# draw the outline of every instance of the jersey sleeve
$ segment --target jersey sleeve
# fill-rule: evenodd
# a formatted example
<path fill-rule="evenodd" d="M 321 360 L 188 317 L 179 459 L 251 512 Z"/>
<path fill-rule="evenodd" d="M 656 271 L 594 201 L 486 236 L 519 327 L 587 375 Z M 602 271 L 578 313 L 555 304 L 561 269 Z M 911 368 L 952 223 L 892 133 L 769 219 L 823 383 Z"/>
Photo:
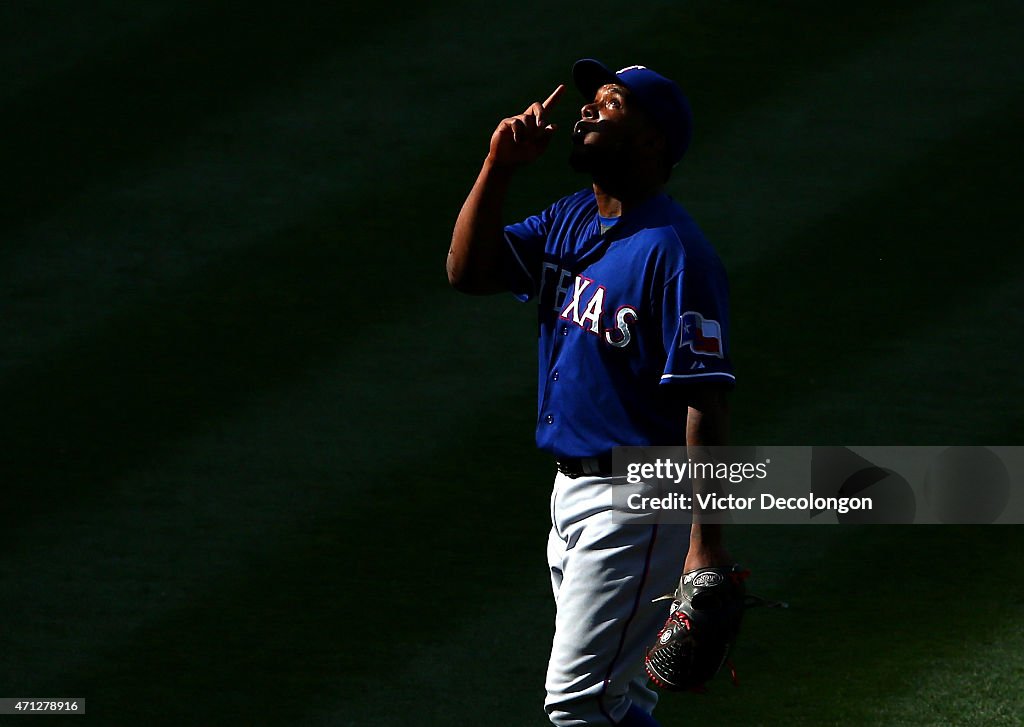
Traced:
<path fill-rule="evenodd" d="M 724 272 L 718 265 L 712 265 L 710 270 L 701 269 L 700 265 L 689 266 L 670 279 L 664 288 L 662 302 L 662 321 L 666 360 L 661 379 L 662 384 L 692 383 L 710 381 L 735 384 L 735 377 L 730 356 L 728 287 Z"/>
<path fill-rule="evenodd" d="M 554 214 L 554 205 L 537 215 L 532 216 L 520 222 L 506 226 L 504 232 L 504 245 L 502 251 L 502 271 L 508 288 L 518 300 L 525 302 L 538 295 L 543 256 Z"/>

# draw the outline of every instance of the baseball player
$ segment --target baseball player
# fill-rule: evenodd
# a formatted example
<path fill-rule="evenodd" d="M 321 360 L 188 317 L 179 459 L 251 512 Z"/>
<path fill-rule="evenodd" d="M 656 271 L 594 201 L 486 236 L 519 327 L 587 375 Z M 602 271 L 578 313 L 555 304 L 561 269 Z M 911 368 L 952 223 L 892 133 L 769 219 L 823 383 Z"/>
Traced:
<path fill-rule="evenodd" d="M 731 564 L 718 527 L 696 521 L 691 525 L 624 524 L 612 518 L 611 450 L 617 446 L 726 444 L 726 392 L 734 382 L 728 346 L 729 324 L 727 279 L 719 258 L 685 210 L 662 190 L 691 140 L 692 118 L 688 102 L 676 83 L 641 65 L 614 72 L 594 59 L 575 63 L 571 75 L 585 102 L 571 134 L 570 166 L 591 178 L 592 184 L 521 222 L 505 226 L 501 212 L 508 188 L 518 170 L 544 152 L 557 131 L 548 114 L 565 92 L 564 85 L 518 115 L 503 119 L 492 134 L 488 155 L 456 222 L 446 266 L 451 286 L 469 295 L 511 292 L 518 300 L 537 303 L 539 334 L 537 445 L 557 460 L 547 553 L 556 605 L 556 624 L 546 679 L 545 712 L 554 725 L 657 725 L 651 714 L 658 697 L 647 685 L 643 657 L 667 618 L 668 605 L 657 598 L 674 590 L 683 570 Z"/>

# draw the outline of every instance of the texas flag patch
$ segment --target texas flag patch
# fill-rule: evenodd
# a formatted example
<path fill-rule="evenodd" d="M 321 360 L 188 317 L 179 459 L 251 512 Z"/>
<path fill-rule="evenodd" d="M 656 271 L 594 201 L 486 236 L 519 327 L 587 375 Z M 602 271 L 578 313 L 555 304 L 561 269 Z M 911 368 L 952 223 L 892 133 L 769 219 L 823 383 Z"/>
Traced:
<path fill-rule="evenodd" d="M 718 321 L 704 318 L 700 313 L 689 311 L 680 316 L 680 342 L 679 347 L 689 346 L 690 350 L 697 354 L 716 356 L 720 358 L 724 357 L 721 327 Z"/>

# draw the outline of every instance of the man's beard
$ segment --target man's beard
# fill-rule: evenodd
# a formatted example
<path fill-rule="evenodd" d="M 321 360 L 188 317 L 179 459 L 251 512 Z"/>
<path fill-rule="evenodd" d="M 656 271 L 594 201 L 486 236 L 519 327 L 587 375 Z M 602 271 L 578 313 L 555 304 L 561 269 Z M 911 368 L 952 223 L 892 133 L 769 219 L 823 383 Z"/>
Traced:
<path fill-rule="evenodd" d="M 629 156 L 620 143 L 612 146 L 596 145 L 587 145 L 580 142 L 574 142 L 570 151 L 569 164 L 575 171 L 590 175 L 596 179 L 601 179 L 610 181 L 624 179 L 629 168 Z"/>

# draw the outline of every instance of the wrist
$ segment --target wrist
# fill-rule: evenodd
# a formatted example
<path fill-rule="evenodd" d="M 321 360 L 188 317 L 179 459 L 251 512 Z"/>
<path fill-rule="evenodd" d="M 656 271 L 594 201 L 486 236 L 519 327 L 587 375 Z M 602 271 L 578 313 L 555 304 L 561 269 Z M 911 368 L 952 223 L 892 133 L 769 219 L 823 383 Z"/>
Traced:
<path fill-rule="evenodd" d="M 684 563 L 684 572 L 688 572 L 699 568 L 710 567 L 723 568 L 732 566 L 734 561 L 730 553 L 721 545 L 713 547 L 700 547 L 694 548 L 692 541 Z"/>
<path fill-rule="evenodd" d="M 483 163 L 483 173 L 490 177 L 495 178 L 507 179 L 511 177 L 518 165 L 505 161 L 501 161 L 492 153 L 488 153 Z"/>

